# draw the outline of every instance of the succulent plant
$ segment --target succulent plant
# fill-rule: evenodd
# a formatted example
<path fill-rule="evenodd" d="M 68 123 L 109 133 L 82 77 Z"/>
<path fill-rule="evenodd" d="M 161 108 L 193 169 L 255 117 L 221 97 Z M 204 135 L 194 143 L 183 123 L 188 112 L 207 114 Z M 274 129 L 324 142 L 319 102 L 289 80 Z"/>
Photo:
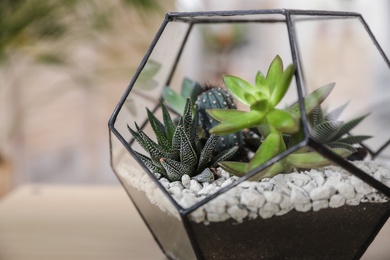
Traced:
<path fill-rule="evenodd" d="M 310 113 L 308 117 L 312 130 L 312 136 L 321 142 L 326 144 L 332 148 L 343 148 L 349 150 L 353 153 L 357 152 L 356 146 L 360 146 L 360 143 L 372 137 L 371 136 L 365 135 L 350 135 L 349 132 L 368 116 L 368 114 L 355 118 L 349 121 L 345 122 L 338 120 L 339 115 L 344 111 L 348 104 L 348 103 L 340 107 L 325 115 L 323 109 L 319 106 Z"/>
<path fill-rule="evenodd" d="M 284 71 L 282 60 L 277 55 L 270 65 L 266 78 L 261 72 L 257 73 L 255 86 L 238 77 L 228 75 L 223 78 L 227 88 L 241 102 L 249 106 L 250 111 L 214 109 L 207 111 L 212 117 L 221 123 L 209 131 L 213 134 L 226 134 L 248 128 L 256 127 L 264 138 L 262 144 L 248 163 L 244 162 L 226 161 L 219 164 L 222 168 L 235 175 L 242 176 L 261 165 L 300 141 L 302 132 L 299 126 L 300 115 L 298 102 L 287 109 L 278 109 L 274 107 L 281 101 L 288 89 L 295 69 L 291 64 Z M 288 172 L 295 168 L 302 169 L 323 167 L 332 163 L 316 152 L 305 147 L 286 156 L 263 171 L 257 178 L 269 177 L 282 172 Z M 318 107 L 330 93 L 334 87 L 333 83 L 324 86 L 314 91 L 304 98 L 304 106 L 307 113 L 317 117 L 316 121 L 320 120 Z M 348 157 L 353 151 L 347 144 L 331 146 L 332 151 L 344 157 Z M 324 119 L 314 127 L 314 133 L 326 133 L 321 128 L 329 125 Z M 334 137 L 349 131 L 360 118 L 349 124 L 341 131 L 341 125 Z"/>
<path fill-rule="evenodd" d="M 206 112 L 206 110 L 219 108 L 220 109 L 236 109 L 235 103 L 230 94 L 223 88 L 211 84 L 203 86 L 198 83 L 187 78 L 185 78 L 182 84 L 181 93 L 179 94 L 174 91 L 169 87 L 165 87 L 163 91 L 163 97 L 168 106 L 176 112 L 176 113 L 181 114 L 184 109 L 185 99 L 189 97 L 197 106 L 196 112 L 198 115 L 200 125 L 203 131 L 202 134 L 206 140 L 210 137 L 210 129 L 218 125 L 218 122 L 211 117 Z M 220 136 L 215 149 L 217 153 L 235 146 L 239 146 L 239 150 L 236 154 L 236 158 L 240 157 L 245 160 L 247 149 L 254 151 L 256 151 L 260 144 L 260 140 L 252 131 L 238 131 L 235 133 Z"/>
<path fill-rule="evenodd" d="M 217 166 L 218 162 L 225 160 L 229 160 L 238 150 L 236 146 L 226 150 L 218 154 L 214 154 L 214 149 L 219 137 L 218 135 L 211 135 L 207 140 L 204 146 L 199 142 L 197 113 L 193 119 L 192 114 L 193 104 L 188 97 L 183 114 L 180 118 L 176 127 L 165 105 L 161 103 L 163 119 L 163 123 L 156 118 L 148 109 L 148 120 L 156 136 L 157 143 L 145 134 L 135 122 L 136 131 L 129 127 L 128 128 L 135 140 L 148 152 L 150 157 L 144 155 L 140 153 L 136 152 L 142 162 L 153 172 L 161 175 L 165 177 L 170 181 L 176 181 L 180 180 L 182 176 L 186 174 L 195 179 L 201 182 L 210 181 L 214 179 L 212 168 Z"/>

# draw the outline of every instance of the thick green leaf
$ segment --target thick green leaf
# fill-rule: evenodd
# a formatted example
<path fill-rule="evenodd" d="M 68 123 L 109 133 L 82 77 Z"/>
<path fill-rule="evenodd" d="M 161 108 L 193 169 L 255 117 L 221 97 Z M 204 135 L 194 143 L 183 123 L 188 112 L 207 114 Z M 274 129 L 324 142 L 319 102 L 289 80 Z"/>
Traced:
<path fill-rule="evenodd" d="M 272 158 L 281 152 L 280 149 L 280 144 L 281 140 L 280 135 L 279 133 L 270 133 L 266 139 L 263 142 L 260 147 L 250 161 L 248 170 L 251 170 L 257 167 L 258 167 Z"/>
<path fill-rule="evenodd" d="M 177 113 L 180 114 L 182 114 L 184 110 L 186 102 L 186 97 L 184 97 L 180 95 L 174 91 L 169 87 L 165 86 L 163 89 L 162 95 L 165 102 L 169 107 Z"/>
<path fill-rule="evenodd" d="M 219 165 L 222 169 L 229 173 L 239 177 L 243 176 L 247 173 L 248 163 L 243 162 L 229 161 L 223 161 L 225 162 L 220 162 Z"/>
<path fill-rule="evenodd" d="M 255 110 L 260 112 L 264 112 L 264 113 L 268 111 L 269 109 L 269 104 L 270 106 L 268 99 L 258 99 L 257 101 L 253 103 L 250 107 L 251 110 Z"/>
<path fill-rule="evenodd" d="M 280 132 L 285 133 L 291 133 L 289 134 L 296 133 L 299 129 L 299 122 L 297 118 L 292 114 L 289 112 L 284 110 L 274 109 L 273 108 L 266 116 L 268 123 Z"/>
<path fill-rule="evenodd" d="M 271 90 L 270 102 L 273 107 L 274 107 L 281 101 L 288 89 L 290 85 L 292 78 L 294 74 L 294 67 L 291 63 L 286 69 L 281 76 L 279 80 L 275 83 L 275 87 Z"/>
<path fill-rule="evenodd" d="M 244 115 L 247 111 L 238 110 L 234 109 L 206 109 L 206 112 L 214 119 L 219 122 L 222 122 L 229 119 L 233 117 Z"/>
<path fill-rule="evenodd" d="M 307 153 L 295 153 L 288 155 L 286 159 L 285 158 L 286 163 L 287 163 L 293 167 L 297 168 L 306 169 L 310 169 L 324 167 L 332 164 L 332 162 L 328 159 L 324 157 L 317 152 L 309 152 Z M 340 148 L 333 148 L 332 151 L 337 154 L 345 158 L 352 154 L 352 152 L 346 149 Z"/>
<path fill-rule="evenodd" d="M 263 72 L 259 71 L 258 72 L 256 75 L 256 81 L 255 79 L 256 87 L 257 91 L 259 91 L 265 95 L 265 96 L 269 97 L 270 95 L 270 90 L 267 81 L 265 77 L 262 73 Z"/>
<path fill-rule="evenodd" d="M 245 93 L 255 93 L 256 89 L 255 87 L 246 81 L 242 79 L 235 76 L 227 75 L 223 75 L 223 80 L 227 89 L 231 92 L 231 94 L 237 98 L 238 100 L 247 105 L 251 105 L 245 97 Z"/>
<path fill-rule="evenodd" d="M 333 89 L 335 85 L 335 83 L 331 83 L 317 89 L 304 98 L 304 102 L 306 113 L 308 114 L 314 110 L 317 107 L 326 99 Z M 291 112 L 298 117 L 300 117 L 299 103 L 297 102 L 287 109 Z"/>
<path fill-rule="evenodd" d="M 277 55 L 271 63 L 266 76 L 267 82 L 271 92 L 273 91 L 273 89 L 276 85 L 282 75 L 283 71 L 283 62 L 279 55 Z"/>
<path fill-rule="evenodd" d="M 256 127 L 255 126 L 261 123 L 261 122 L 264 117 L 264 113 L 258 112 L 260 111 L 250 111 L 228 119 L 224 121 L 218 125 L 209 130 L 211 134 L 225 135 L 237 132 L 246 128 Z"/>

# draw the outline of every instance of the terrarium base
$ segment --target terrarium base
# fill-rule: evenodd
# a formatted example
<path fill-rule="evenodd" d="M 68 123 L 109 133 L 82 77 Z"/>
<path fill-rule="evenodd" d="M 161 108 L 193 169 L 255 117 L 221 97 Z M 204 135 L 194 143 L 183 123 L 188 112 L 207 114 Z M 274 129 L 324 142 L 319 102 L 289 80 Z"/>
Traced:
<path fill-rule="evenodd" d="M 231 219 L 223 222 L 213 222 L 207 225 L 200 223 L 191 222 L 192 230 L 205 259 L 336 259 L 357 259 L 361 257 L 386 221 L 390 213 L 390 202 L 384 203 L 362 203 L 357 206 L 345 206 L 337 208 L 329 208 L 318 211 L 300 212 L 294 210 L 287 214 L 266 219 L 259 218 L 238 223 Z"/>

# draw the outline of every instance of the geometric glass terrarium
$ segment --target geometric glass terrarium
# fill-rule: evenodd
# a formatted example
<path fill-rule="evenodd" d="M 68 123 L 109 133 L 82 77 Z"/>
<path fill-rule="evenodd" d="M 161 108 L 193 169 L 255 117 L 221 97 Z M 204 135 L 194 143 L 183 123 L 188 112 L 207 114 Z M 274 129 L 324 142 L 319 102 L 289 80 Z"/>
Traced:
<path fill-rule="evenodd" d="M 284 10 L 260 10 L 186 13 L 168 13 L 139 67 L 109 121 L 112 168 L 165 255 L 172 259 L 275 259 L 286 258 L 309 259 L 357 259 L 361 257 L 389 217 L 390 205 L 387 199 L 390 195 L 390 135 L 387 128 L 390 124 L 389 90 L 390 64 L 388 59 L 360 14 L 347 12 Z M 222 86 L 222 74 L 231 74 L 252 83 L 258 70 L 265 72 L 276 54 L 283 58 L 284 65 L 292 64 L 295 68 L 291 84 L 278 107 L 282 109 L 295 104 L 302 134 L 293 144 L 239 177 L 233 177 L 227 172 L 218 175 L 214 181 L 199 182 L 193 179 L 185 184 L 183 179 L 170 182 L 149 169 L 138 153 L 147 155 L 129 131 L 128 127 L 135 129 L 134 121 L 152 140 L 154 136 L 145 107 L 158 118 L 162 118 L 162 102 L 168 103 L 163 94 L 167 86 L 178 94 L 184 79 Z M 370 114 L 348 132 L 348 136 L 366 134 L 373 137 L 358 143 L 361 156 L 354 162 L 334 152 L 325 141 L 317 138 L 307 110 L 306 97 L 320 87 L 333 82 L 337 83 L 322 105 L 324 111 L 345 107 L 338 120 L 346 122 L 351 119 Z M 323 171 L 294 169 L 294 173 L 279 174 L 277 178 L 257 179 L 266 170 L 307 147 L 315 154 L 333 164 Z M 170 105 L 166 104 L 173 119 L 178 115 Z M 182 197 L 181 193 L 191 193 L 192 198 Z M 278 188 L 276 184 L 281 179 L 285 181 Z M 331 187 L 330 191 L 322 188 L 326 186 Z M 349 182 L 341 181 L 345 177 Z"/>

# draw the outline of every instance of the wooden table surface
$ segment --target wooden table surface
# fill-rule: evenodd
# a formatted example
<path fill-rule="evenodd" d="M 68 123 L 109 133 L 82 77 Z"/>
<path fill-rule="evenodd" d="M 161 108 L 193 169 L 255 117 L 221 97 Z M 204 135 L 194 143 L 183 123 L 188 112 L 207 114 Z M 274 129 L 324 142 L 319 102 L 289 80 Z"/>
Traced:
<path fill-rule="evenodd" d="M 118 186 L 79 186 L 25 185 L 16 189 L 0 201 L 0 260 L 34 260 L 81 259 L 85 260 L 92 259 L 97 260 L 102 259 L 159 260 L 166 259 L 163 255 L 130 201 L 122 187 Z M 390 259 L 390 245 L 388 241 L 390 237 L 390 222 L 388 222 L 377 237 L 362 259 L 373 260 L 385 260 Z"/>

